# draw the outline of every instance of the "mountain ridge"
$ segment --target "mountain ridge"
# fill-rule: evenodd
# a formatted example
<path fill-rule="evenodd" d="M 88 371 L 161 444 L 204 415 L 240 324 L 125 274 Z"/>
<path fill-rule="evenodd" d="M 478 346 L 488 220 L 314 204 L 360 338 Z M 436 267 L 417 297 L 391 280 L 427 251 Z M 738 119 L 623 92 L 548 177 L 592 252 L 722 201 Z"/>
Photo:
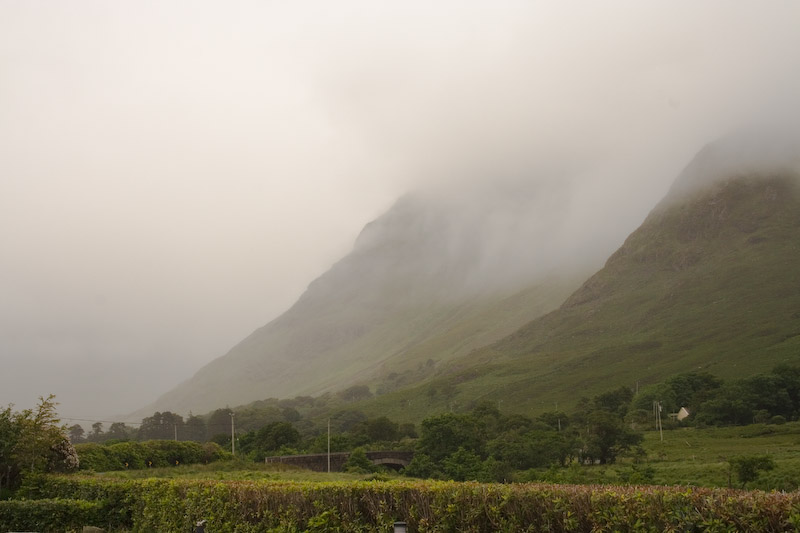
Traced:
<path fill-rule="evenodd" d="M 777 363 L 800 361 L 800 276 L 794 267 L 800 260 L 800 177 L 795 152 L 781 148 L 780 153 L 790 156 L 770 165 L 740 148 L 741 138 L 726 139 L 705 147 L 676 179 L 667 194 L 592 276 L 556 276 L 523 254 L 516 256 L 534 273 L 525 284 L 488 291 L 474 282 L 502 269 L 517 250 L 495 255 L 478 246 L 487 219 L 443 213 L 435 202 L 422 209 L 413 195 L 400 200 L 387 214 L 364 227 L 352 252 L 314 282 L 289 311 L 233 348 L 241 355 L 253 348 L 246 374 L 236 385 L 247 392 L 249 400 L 319 394 L 366 382 L 382 395 L 352 405 L 369 413 L 414 422 L 434 412 L 462 408 L 482 398 L 506 403 L 512 411 L 547 410 L 547 404 L 573 405 L 579 396 L 600 393 L 612 386 L 648 384 L 677 373 L 701 370 L 732 378 L 759 372 Z M 271 359 L 283 364 L 277 379 L 290 383 L 301 375 L 314 381 L 310 388 L 265 389 L 255 378 L 264 368 L 262 335 L 278 328 L 296 332 L 269 347 L 285 354 Z M 227 355 L 197 373 L 216 380 L 223 371 Z M 207 410 L 247 402 L 207 398 Z M 306 334 L 300 333 L 308 310 L 316 319 Z M 328 348 L 320 352 L 320 337 Z M 506 272 L 520 272 L 519 264 Z"/>
<path fill-rule="evenodd" d="M 387 412 L 401 419 L 409 418 L 392 405 L 404 405 L 412 418 L 426 415 L 414 402 L 427 391 L 445 388 L 453 391 L 448 402 L 438 402 L 430 411 L 464 407 L 480 398 L 496 401 L 516 412 L 552 410 L 553 405 L 573 406 L 580 396 L 600 393 L 612 387 L 646 385 L 681 372 L 708 371 L 728 379 L 762 372 L 779 363 L 800 363 L 800 274 L 794 266 L 800 261 L 800 172 L 785 166 L 767 168 L 761 173 L 725 171 L 690 188 L 680 182 L 708 170 L 711 147 L 690 164 L 667 195 L 600 269 L 564 300 L 558 308 L 530 322 L 508 336 L 450 364 L 428 382 L 409 391 L 363 404 L 366 413 Z"/>
<path fill-rule="evenodd" d="M 290 397 L 336 391 L 361 381 L 370 381 L 385 388 L 411 380 L 417 369 L 429 359 L 438 364 L 494 341 L 537 316 L 556 307 L 590 270 L 581 265 L 555 272 L 548 266 L 554 260 L 544 252 L 535 255 L 526 248 L 553 228 L 538 223 L 530 207 L 549 199 L 532 193 L 509 200 L 498 193 L 488 193 L 468 204 L 457 198 L 432 198 L 419 194 L 404 196 L 384 215 L 366 225 L 356 240 L 352 251 L 312 282 L 293 307 L 234 346 L 227 354 L 209 363 L 185 382 L 131 416 L 147 415 L 156 410 L 204 412 L 227 405 L 238 405 L 269 397 Z M 509 234 L 506 225 L 513 225 L 528 220 L 519 234 Z M 380 376 L 397 373 L 403 378 L 389 383 Z M 491 238 L 502 233 L 503 240 Z"/>

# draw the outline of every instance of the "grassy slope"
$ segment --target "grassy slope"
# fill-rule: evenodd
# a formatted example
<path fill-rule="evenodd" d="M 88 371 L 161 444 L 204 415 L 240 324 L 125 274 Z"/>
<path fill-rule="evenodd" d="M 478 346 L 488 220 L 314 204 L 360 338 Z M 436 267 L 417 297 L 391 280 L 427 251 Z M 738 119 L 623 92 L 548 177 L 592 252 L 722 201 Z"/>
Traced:
<path fill-rule="evenodd" d="M 231 352 L 232 359 L 222 358 L 213 362 L 195 377 L 170 393 L 169 408 L 181 412 L 192 409 L 196 412 L 247 403 L 255 399 L 319 394 L 328 390 L 339 390 L 356 383 L 364 383 L 390 390 L 428 377 L 430 369 L 426 364 L 429 359 L 438 364 L 463 356 L 475 349 L 504 337 L 531 320 L 555 308 L 580 282 L 580 276 L 574 275 L 550 279 L 515 293 L 475 297 L 457 302 L 432 302 L 379 310 L 346 305 L 314 314 L 306 324 L 281 323 L 272 324 L 243 342 Z M 146 417 L 158 408 L 160 404 L 154 404 L 136 413 Z M 235 387 L 220 387 L 220 383 L 235 383 Z M 276 354 L 273 360 L 266 358 L 265 353 Z"/>
<path fill-rule="evenodd" d="M 528 324 L 510 336 L 449 365 L 425 385 L 383 396 L 362 406 L 365 411 L 414 420 L 450 408 L 459 408 L 480 397 L 497 401 L 504 410 L 529 414 L 552 409 L 556 402 L 567 409 L 581 396 L 590 396 L 618 386 L 653 383 L 675 373 L 703 370 L 729 379 L 762 372 L 779 363 L 800 363 L 800 202 L 797 177 L 793 176 L 730 179 L 689 197 L 672 197 L 662 202 L 599 271 L 555 311 Z M 431 387 L 456 387 L 451 398 L 425 395 Z"/>
<path fill-rule="evenodd" d="M 203 367 L 191 378 L 132 416 L 148 416 L 157 410 L 205 412 L 228 405 L 234 406 L 271 397 L 286 398 L 336 391 L 360 382 L 376 386 L 383 378 L 395 373 L 394 379 L 379 384 L 386 391 L 427 377 L 433 364 L 439 364 L 504 337 L 532 319 L 556 308 L 585 278 L 586 268 L 573 267 L 571 275 L 562 270 L 549 276 L 543 271 L 533 271 L 520 275 L 511 259 L 487 249 L 488 230 L 482 231 L 491 219 L 492 207 L 472 218 L 432 201 L 400 200 L 391 210 L 365 228 L 351 252 L 313 282 L 299 300 L 287 312 L 249 336 L 223 356 Z M 485 283 L 478 283 L 488 271 L 494 276 Z"/>
<path fill-rule="evenodd" d="M 770 455 L 776 464 L 774 471 L 762 473 L 761 478 L 752 484 L 750 488 L 779 489 L 796 489 L 800 473 L 800 423 L 795 422 L 779 426 L 759 424 L 740 427 L 696 429 L 692 427 L 664 432 L 664 442 L 660 440 L 657 432 L 646 433 L 644 447 L 648 453 L 648 463 L 655 471 L 654 481 L 660 484 L 675 484 L 724 487 L 728 484 L 729 469 L 728 458 L 740 455 Z M 734 474 L 732 481 L 735 486 L 737 482 Z"/>

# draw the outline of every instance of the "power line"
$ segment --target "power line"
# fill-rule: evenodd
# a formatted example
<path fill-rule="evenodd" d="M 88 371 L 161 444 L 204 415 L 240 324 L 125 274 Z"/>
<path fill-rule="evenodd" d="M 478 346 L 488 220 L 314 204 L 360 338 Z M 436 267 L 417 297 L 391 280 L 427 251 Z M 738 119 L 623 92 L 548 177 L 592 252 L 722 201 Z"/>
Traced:
<path fill-rule="evenodd" d="M 96 422 L 112 424 L 117 423 L 121 423 L 127 425 L 142 425 L 142 422 L 126 422 L 103 420 L 99 420 L 82 418 L 60 417 L 61 420 L 70 421 Z"/>

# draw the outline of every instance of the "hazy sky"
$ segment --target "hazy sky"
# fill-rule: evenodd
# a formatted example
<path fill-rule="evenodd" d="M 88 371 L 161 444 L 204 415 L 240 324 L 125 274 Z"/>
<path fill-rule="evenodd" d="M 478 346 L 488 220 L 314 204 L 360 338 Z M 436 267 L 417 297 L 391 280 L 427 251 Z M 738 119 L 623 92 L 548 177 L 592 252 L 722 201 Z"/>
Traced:
<path fill-rule="evenodd" d="M 575 235 L 591 233 L 612 248 L 636 227 L 701 145 L 749 119 L 799 109 L 800 2 L 459 2 L 78 1 L 0 0 L 0 404 L 31 405 L 40 394 L 57 393 L 63 416 L 88 419 L 131 411 L 148 403 L 290 306 L 311 280 L 348 252 L 361 228 L 409 190 L 459 188 L 461 180 L 490 180 L 499 175 L 564 176 L 570 192 L 568 224 Z"/>

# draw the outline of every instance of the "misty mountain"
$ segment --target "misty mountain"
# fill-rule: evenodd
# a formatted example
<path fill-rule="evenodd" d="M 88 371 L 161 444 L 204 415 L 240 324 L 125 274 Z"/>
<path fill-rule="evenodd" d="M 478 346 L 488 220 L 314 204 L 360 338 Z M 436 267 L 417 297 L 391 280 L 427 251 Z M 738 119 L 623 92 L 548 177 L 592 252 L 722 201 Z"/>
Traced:
<path fill-rule="evenodd" d="M 590 277 L 554 311 L 536 319 L 505 338 L 439 370 L 439 374 L 424 385 L 377 400 L 364 409 L 379 409 L 402 418 L 401 410 L 391 413 L 392 405 L 403 405 L 405 411 L 436 396 L 423 393 L 445 386 L 452 392 L 447 405 L 466 405 L 477 397 L 498 401 L 509 410 L 522 412 L 552 410 L 556 403 L 569 407 L 582 395 L 589 396 L 622 385 L 633 387 L 656 382 L 676 373 L 706 371 L 728 379 L 763 373 L 779 363 L 800 363 L 800 199 L 800 177 L 797 150 L 785 145 L 768 144 L 769 153 L 738 138 L 727 138 L 702 150 L 676 181 L 667 195 L 597 273 Z M 435 403 L 422 411 L 443 408 Z"/>
<path fill-rule="evenodd" d="M 281 316 L 254 332 L 224 355 L 202 368 L 191 378 L 136 414 L 146 415 L 158 410 L 205 412 L 220 407 L 238 405 L 270 397 L 284 398 L 340 390 L 356 383 L 371 383 L 375 389 L 387 390 L 416 383 L 430 375 L 431 369 L 505 336 L 537 317 L 557 307 L 602 260 L 601 256 L 564 235 L 563 191 L 557 183 L 508 180 L 466 189 L 413 194 L 401 198 L 387 213 L 367 225 L 356 240 L 353 251 L 313 282 L 295 304 Z"/>

